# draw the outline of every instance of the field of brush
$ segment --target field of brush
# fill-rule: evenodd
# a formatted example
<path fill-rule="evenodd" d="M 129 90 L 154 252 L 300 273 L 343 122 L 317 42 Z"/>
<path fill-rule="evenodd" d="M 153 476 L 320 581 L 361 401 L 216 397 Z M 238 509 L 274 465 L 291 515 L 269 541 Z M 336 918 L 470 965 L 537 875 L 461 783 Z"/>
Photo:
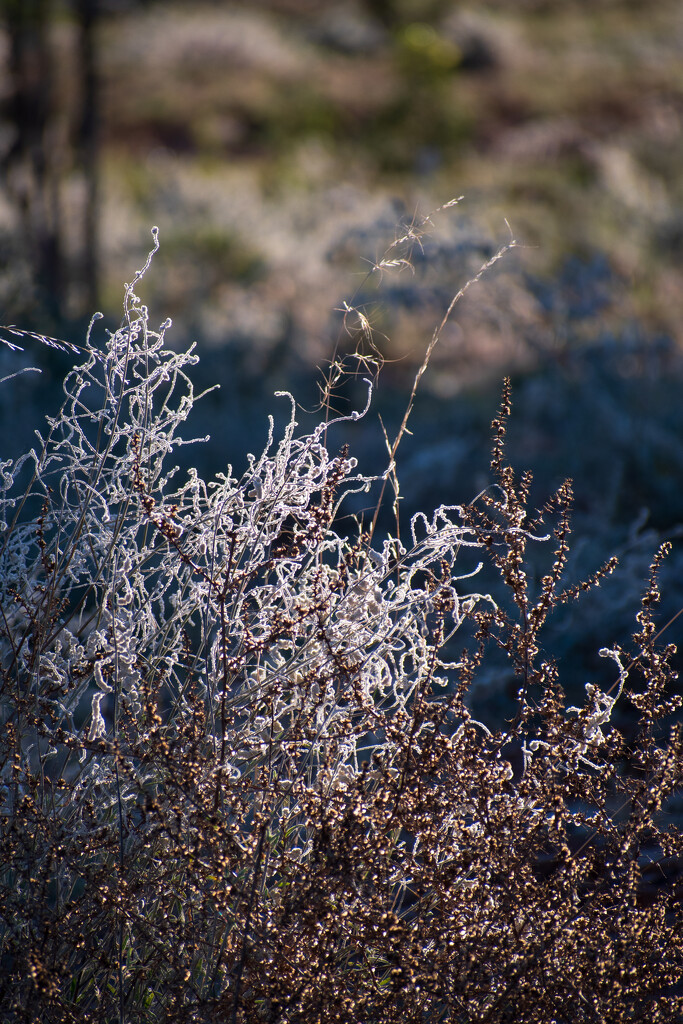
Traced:
<path fill-rule="evenodd" d="M 10 7 L 0 32 L 0 158 L 0 389 L 0 806 L 0 1016 L 15 1024 L 194 1022 L 300 1024 L 674 1022 L 682 1013 L 680 643 L 683 602 L 683 195 L 679 168 L 683 159 L 683 17 L 679 3 L 402 0 L 267 0 L 223 3 L 114 0 L 92 5 L 42 5 L 46 125 L 35 148 L 17 156 Z M 78 12 L 96 9 L 97 175 L 90 182 L 76 141 L 81 123 Z M 98 320 L 92 323 L 83 221 L 96 194 Z M 52 280 L 40 271 L 47 223 L 60 258 Z M 143 265 L 155 224 L 152 265 Z"/>

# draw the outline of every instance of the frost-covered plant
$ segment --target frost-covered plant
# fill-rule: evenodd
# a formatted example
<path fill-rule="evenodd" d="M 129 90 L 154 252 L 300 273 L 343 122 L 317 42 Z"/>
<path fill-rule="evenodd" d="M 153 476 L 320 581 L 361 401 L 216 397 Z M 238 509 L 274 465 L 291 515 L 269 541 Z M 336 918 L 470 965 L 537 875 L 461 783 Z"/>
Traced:
<path fill-rule="evenodd" d="M 494 430 L 493 487 L 472 504 L 414 516 L 408 540 L 370 530 L 342 534 L 337 517 L 344 498 L 375 484 L 348 451 L 328 452 L 329 421 L 304 434 L 296 427 L 296 405 L 279 440 L 271 419 L 268 443 L 239 479 L 230 468 L 210 483 L 167 465 L 195 400 L 188 372 L 197 357 L 167 348 L 165 323 L 155 332 L 134 290 L 150 261 L 126 290 L 124 321 L 101 351 L 91 345 L 65 380 L 65 404 L 33 451 L 2 469 L 0 580 L 1 715 L 0 1004 L 4 1021 L 119 1021 L 312 1022 L 673 1020 L 683 1003 L 676 981 L 683 961 L 681 913 L 671 886 L 647 890 L 648 860 L 671 875 L 681 835 L 659 830 L 657 814 L 681 785 L 681 736 L 659 736 L 654 723 L 675 711 L 668 648 L 658 648 L 650 607 L 657 601 L 656 562 L 641 614 L 637 660 L 606 650 L 618 665 L 617 695 L 590 684 L 585 708 L 566 708 L 556 666 L 542 652 L 538 634 L 552 608 L 602 580 L 611 563 L 584 584 L 564 586 L 571 491 L 567 484 L 538 515 L 527 512 L 528 478 L 517 481 L 502 457 L 509 389 Z M 495 733 L 471 719 L 467 696 L 492 642 L 512 665 L 519 685 L 518 716 Z M 549 539 L 544 520 L 555 516 L 554 563 L 534 594 L 523 569 L 526 545 Z M 511 601 L 476 592 L 477 559 L 493 556 Z M 628 742 L 609 722 L 616 700 L 630 694 L 642 726 Z M 648 684 L 643 692 L 627 691 L 628 676 L 640 666 Z M 391 446 L 388 475 L 399 493 L 394 460 L 399 439 Z"/>

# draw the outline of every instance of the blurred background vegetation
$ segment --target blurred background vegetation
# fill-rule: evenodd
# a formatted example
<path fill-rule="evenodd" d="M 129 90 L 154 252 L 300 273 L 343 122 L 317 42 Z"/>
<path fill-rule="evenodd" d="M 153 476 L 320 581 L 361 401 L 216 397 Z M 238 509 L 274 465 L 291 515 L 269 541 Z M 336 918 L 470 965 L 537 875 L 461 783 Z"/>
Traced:
<path fill-rule="evenodd" d="M 245 449 L 259 450 L 274 389 L 288 386 L 308 409 L 316 404 L 318 369 L 358 343 L 358 323 L 339 312 L 347 298 L 368 317 L 385 360 L 376 403 L 390 434 L 400 421 L 415 369 L 452 296 L 512 234 L 521 244 L 470 290 L 442 335 L 398 459 L 407 519 L 416 508 L 471 499 L 488 481 L 488 436 L 503 373 L 513 374 L 515 403 L 509 451 L 516 466 L 535 470 L 538 501 L 570 474 L 577 500 L 575 572 L 589 572 L 615 551 L 623 559 L 619 576 L 582 607 L 569 609 L 548 642 L 578 680 L 607 670 L 596 649 L 630 634 L 640 586 L 658 537 L 679 538 L 683 518 L 683 415 L 680 398 L 683 336 L 683 8 L 677 0 L 340 0 L 184 0 L 2 0 L 0 47 L 0 321 L 79 342 L 95 308 L 112 328 L 120 318 L 122 287 L 148 250 L 152 223 L 160 227 L 161 249 L 141 294 L 155 316 L 174 318 L 173 344 L 199 343 L 198 383 L 223 385 L 197 407 L 193 431 L 212 434 L 211 444 L 187 450 L 204 473 L 243 461 Z M 3 386 L 2 455 L 16 454 L 46 412 L 56 410 L 66 359 L 38 345 L 23 356 L 2 348 L 0 376 L 25 363 L 44 369 Z M 355 452 L 381 468 L 385 445 L 375 416 L 345 433 Z M 420 223 L 427 230 L 420 243 L 405 243 L 394 255 L 410 257 L 414 270 L 367 274 L 394 239 Z M 666 571 L 664 620 L 683 604 L 680 541 Z M 461 195 L 459 204 L 422 223 L 430 211 Z M 361 390 L 348 387 L 338 401 L 360 401 Z M 499 696 L 512 681 L 490 680 Z"/>

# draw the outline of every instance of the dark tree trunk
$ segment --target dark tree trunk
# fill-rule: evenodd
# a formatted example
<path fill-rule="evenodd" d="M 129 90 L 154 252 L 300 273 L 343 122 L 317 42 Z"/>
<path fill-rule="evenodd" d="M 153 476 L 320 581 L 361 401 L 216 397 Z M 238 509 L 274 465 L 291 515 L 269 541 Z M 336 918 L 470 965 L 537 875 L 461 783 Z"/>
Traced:
<path fill-rule="evenodd" d="M 76 0 L 76 8 L 79 24 L 79 57 L 81 100 L 81 112 L 79 136 L 80 161 L 85 180 L 83 238 L 85 299 L 89 313 L 95 311 L 99 301 L 99 233 L 98 211 L 99 195 L 99 86 L 97 74 L 96 45 L 96 28 L 98 12 L 98 0 Z"/>
<path fill-rule="evenodd" d="M 34 265 L 40 305 L 47 309 L 55 321 L 59 323 L 63 309 L 64 282 L 62 273 L 61 210 L 57 143 L 53 136 L 53 60 L 49 34 L 53 0 L 6 0 L 2 6 L 10 44 L 9 66 L 11 79 L 10 113 L 14 129 L 14 140 L 6 158 L 7 181 L 20 215 L 29 258 Z"/>

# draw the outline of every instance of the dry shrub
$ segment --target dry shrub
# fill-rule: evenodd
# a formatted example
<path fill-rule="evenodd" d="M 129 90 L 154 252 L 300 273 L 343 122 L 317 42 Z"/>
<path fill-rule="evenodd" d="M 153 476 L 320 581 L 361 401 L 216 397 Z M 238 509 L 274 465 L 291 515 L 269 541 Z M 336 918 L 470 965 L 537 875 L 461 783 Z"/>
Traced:
<path fill-rule="evenodd" d="M 611 560 L 585 583 L 566 584 L 572 487 L 567 482 L 540 512 L 528 508 L 529 477 L 516 478 L 503 453 L 510 385 L 494 424 L 493 483 L 473 504 L 413 517 L 408 538 L 378 539 L 375 524 L 348 537 L 337 528 L 343 498 L 373 485 L 347 451 L 328 452 L 326 421 L 302 436 L 293 415 L 279 442 L 273 437 L 239 480 L 230 470 L 208 484 L 192 472 L 180 484 L 168 461 L 194 400 L 188 371 L 197 357 L 169 350 L 132 289 L 126 291 L 125 320 L 101 352 L 90 345 L 65 382 L 66 402 L 39 445 L 21 460 L 2 463 L 2 590 L 0 1006 L 8 1022 L 339 1022 L 343 1024 L 672 1021 L 683 1019 L 680 834 L 665 814 L 681 783 L 682 749 L 670 663 L 674 647 L 661 642 L 654 619 L 663 546 L 652 565 L 631 652 L 608 648 L 604 681 L 588 685 L 582 707 L 567 707 L 558 667 L 543 652 L 541 634 L 550 612 L 611 572 Z M 479 672 L 501 655 L 518 682 L 517 714 L 495 733 L 473 719 L 467 700 Z M 528 579 L 524 554 L 530 544 L 549 544 L 555 553 L 543 580 Z M 504 585 L 498 598 L 476 591 L 478 559 L 490 559 Z M 617 701 L 632 708 L 628 735 L 610 720 Z M 399 434 L 385 479 L 398 487 L 393 466 Z"/>

